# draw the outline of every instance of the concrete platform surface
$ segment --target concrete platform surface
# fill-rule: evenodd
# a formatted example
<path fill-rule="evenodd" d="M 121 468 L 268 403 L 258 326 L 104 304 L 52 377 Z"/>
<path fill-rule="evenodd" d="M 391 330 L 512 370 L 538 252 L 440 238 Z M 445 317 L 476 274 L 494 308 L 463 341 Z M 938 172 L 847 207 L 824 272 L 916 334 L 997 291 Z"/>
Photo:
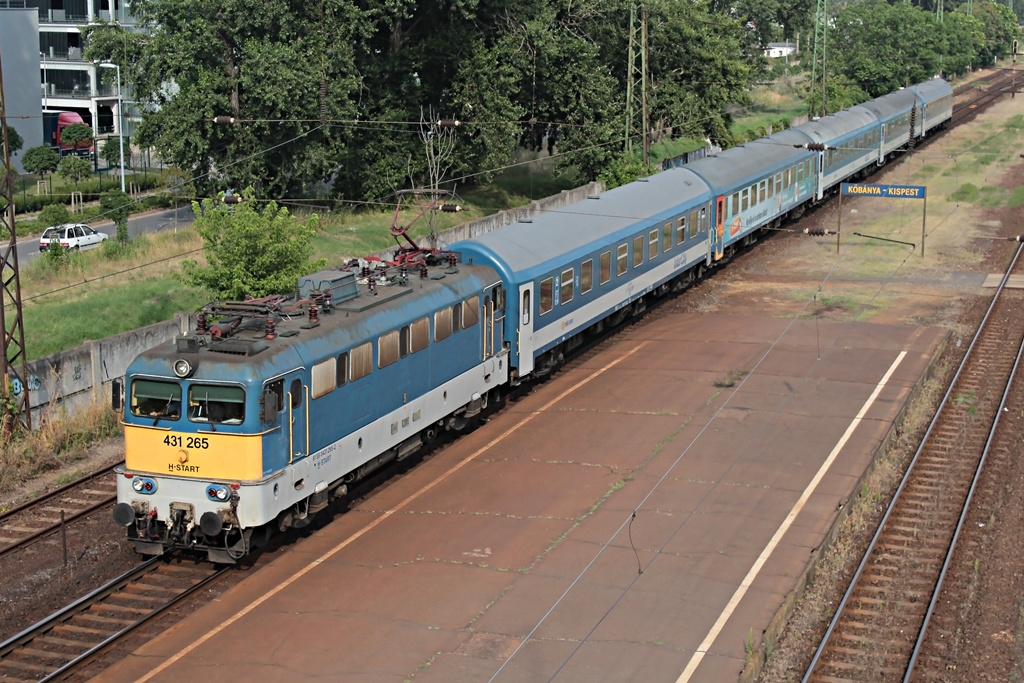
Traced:
<path fill-rule="evenodd" d="M 98 681 L 450 681 L 729 681 L 743 670 L 748 643 L 756 643 L 837 517 L 837 507 L 856 492 L 859 479 L 946 336 L 940 328 L 688 314 L 664 317 L 621 336 L 611 348 L 561 374 L 315 534 L 291 546 L 283 556 L 111 668 Z"/>

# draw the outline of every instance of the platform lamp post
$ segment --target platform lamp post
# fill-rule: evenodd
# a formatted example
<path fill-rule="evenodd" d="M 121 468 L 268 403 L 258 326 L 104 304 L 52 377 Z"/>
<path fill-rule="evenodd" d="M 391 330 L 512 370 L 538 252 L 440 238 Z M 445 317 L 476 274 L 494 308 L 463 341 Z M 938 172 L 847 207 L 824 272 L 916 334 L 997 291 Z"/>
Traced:
<path fill-rule="evenodd" d="M 125 193 L 125 173 L 124 160 L 123 129 L 123 113 L 122 109 L 123 105 L 122 100 L 120 70 L 119 65 L 108 62 L 101 62 L 96 65 L 103 68 L 112 68 L 116 69 L 118 109 L 118 119 L 117 123 L 120 152 L 120 163 L 121 191 Z"/>

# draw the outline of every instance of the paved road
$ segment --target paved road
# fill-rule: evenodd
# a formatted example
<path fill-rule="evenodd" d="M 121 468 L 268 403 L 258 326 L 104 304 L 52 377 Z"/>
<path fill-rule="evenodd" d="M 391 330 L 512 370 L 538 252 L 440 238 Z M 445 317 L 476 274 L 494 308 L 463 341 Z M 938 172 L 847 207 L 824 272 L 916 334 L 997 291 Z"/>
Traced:
<path fill-rule="evenodd" d="M 129 236 L 136 237 L 144 234 L 176 229 L 175 226 L 183 227 L 191 223 L 194 219 L 194 215 L 190 206 L 182 206 L 176 212 L 171 209 L 130 216 L 128 224 Z M 17 245 L 19 265 L 27 263 L 39 255 L 39 236 L 19 240 Z M 114 224 L 109 221 L 92 224 L 96 229 L 109 235 L 113 236 L 115 229 Z"/>

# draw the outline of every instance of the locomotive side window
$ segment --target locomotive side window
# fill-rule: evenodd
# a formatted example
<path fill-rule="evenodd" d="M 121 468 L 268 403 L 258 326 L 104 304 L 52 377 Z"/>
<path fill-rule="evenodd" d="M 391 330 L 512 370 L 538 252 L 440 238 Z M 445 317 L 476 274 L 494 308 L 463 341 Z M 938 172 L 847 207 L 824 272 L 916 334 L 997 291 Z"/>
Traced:
<path fill-rule="evenodd" d="M 411 323 L 411 329 L 410 352 L 415 353 L 427 347 L 429 343 L 429 318 L 424 317 Z"/>
<path fill-rule="evenodd" d="M 569 302 L 573 299 L 574 291 L 574 269 L 570 268 L 562 272 L 560 283 L 560 301 L 563 305 Z"/>
<path fill-rule="evenodd" d="M 479 296 L 474 296 L 462 302 L 462 320 L 464 328 L 468 328 L 477 324 L 479 317 Z"/>
<path fill-rule="evenodd" d="M 372 342 L 367 342 L 350 350 L 350 381 L 355 381 L 370 374 L 372 369 Z"/>
<path fill-rule="evenodd" d="M 378 367 L 382 368 L 397 362 L 399 358 L 399 330 L 392 330 L 380 336 L 378 340 Z"/>
<path fill-rule="evenodd" d="M 599 264 L 599 284 L 603 285 L 609 282 L 611 277 L 611 252 L 609 251 L 601 254 Z"/>
<path fill-rule="evenodd" d="M 581 283 L 580 287 L 581 295 L 591 291 L 593 284 L 593 259 L 584 262 L 581 266 Z"/>
<path fill-rule="evenodd" d="M 463 328 L 462 321 L 462 303 L 457 303 L 452 308 L 452 329 L 453 333 L 458 331 Z"/>
<path fill-rule="evenodd" d="M 539 304 L 539 312 L 542 316 L 552 310 L 553 304 L 553 278 L 547 278 L 541 281 L 540 285 Z"/>
<path fill-rule="evenodd" d="M 177 420 L 180 416 L 182 392 L 180 385 L 176 382 L 135 379 L 131 384 L 130 410 L 133 415 L 144 417 L 159 417 Z"/>
<path fill-rule="evenodd" d="M 346 352 L 339 355 L 336 360 L 336 386 L 340 387 L 346 384 L 348 377 L 348 353 Z"/>
<path fill-rule="evenodd" d="M 657 256 L 658 250 L 658 230 L 654 230 L 649 232 L 648 241 L 648 259 L 651 260 Z"/>
<path fill-rule="evenodd" d="M 451 316 L 452 312 L 452 308 L 446 308 L 434 313 L 434 341 L 437 342 L 447 338 L 452 334 L 452 320 Z"/>
<path fill-rule="evenodd" d="M 410 326 L 406 325 L 401 328 L 399 332 L 399 354 L 400 358 L 405 358 L 410 352 L 410 339 L 411 333 Z"/>
<path fill-rule="evenodd" d="M 191 421 L 198 422 L 240 424 L 244 417 L 244 391 L 241 387 L 218 385 L 193 384 L 189 387 L 188 398 L 188 416 Z M 299 383 L 301 389 L 301 383 L 298 379 L 294 381 Z M 297 397 L 293 396 L 291 400 L 295 401 Z"/>
<path fill-rule="evenodd" d="M 644 257 L 644 239 L 642 235 L 633 239 L 633 267 L 636 268 L 642 265 Z"/>
<path fill-rule="evenodd" d="M 617 276 L 622 276 L 627 271 L 627 256 L 628 248 L 626 244 L 622 244 L 617 249 L 617 257 L 616 272 Z"/>
<path fill-rule="evenodd" d="M 332 357 L 312 366 L 311 379 L 311 397 L 315 399 L 328 393 L 334 389 L 336 385 L 336 358 Z"/>
<path fill-rule="evenodd" d="M 673 228 L 671 223 L 667 223 L 663 226 L 662 235 L 662 251 L 666 252 L 672 248 L 672 240 Z"/>

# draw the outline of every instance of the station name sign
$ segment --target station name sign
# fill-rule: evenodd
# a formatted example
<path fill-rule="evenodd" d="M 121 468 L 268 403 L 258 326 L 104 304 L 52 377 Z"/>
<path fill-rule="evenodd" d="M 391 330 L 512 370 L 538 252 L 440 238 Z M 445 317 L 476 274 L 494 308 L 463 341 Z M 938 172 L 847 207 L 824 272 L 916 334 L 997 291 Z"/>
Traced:
<path fill-rule="evenodd" d="M 921 199 L 926 198 L 926 186 L 918 186 L 886 185 L 873 184 L 841 183 L 841 193 L 844 195 L 871 196 L 887 198 Z"/>

